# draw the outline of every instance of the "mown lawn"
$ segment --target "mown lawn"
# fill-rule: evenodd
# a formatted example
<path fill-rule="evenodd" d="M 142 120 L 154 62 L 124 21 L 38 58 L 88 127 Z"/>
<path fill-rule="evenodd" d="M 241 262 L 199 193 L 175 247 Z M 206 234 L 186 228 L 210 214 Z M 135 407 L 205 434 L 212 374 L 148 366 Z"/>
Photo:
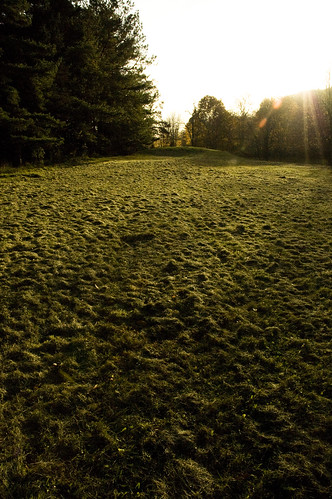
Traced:
<path fill-rule="evenodd" d="M 327 167 L 250 163 L 213 151 L 178 151 L 93 162 L 79 165 L 0 172 L 0 342 L 0 498 L 72 498 L 135 497 L 176 498 L 331 498 L 332 437 L 331 396 L 332 262 L 332 170 Z"/>

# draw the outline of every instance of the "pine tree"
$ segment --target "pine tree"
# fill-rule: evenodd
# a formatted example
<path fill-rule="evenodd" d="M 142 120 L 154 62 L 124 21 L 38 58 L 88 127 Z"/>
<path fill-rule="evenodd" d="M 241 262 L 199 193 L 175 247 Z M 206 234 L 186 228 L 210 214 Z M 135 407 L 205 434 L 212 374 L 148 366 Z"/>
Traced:
<path fill-rule="evenodd" d="M 71 0 L 4 0 L 0 8 L 0 144 L 1 148 L 0 159 L 18 164 L 27 161 L 41 161 L 45 155 L 49 159 L 62 156 L 98 153 L 104 154 L 127 153 L 147 145 L 152 142 L 155 122 L 153 106 L 157 96 L 155 88 L 145 75 L 145 68 L 149 62 L 138 14 L 132 11 L 131 2 L 124 0 L 92 0 L 84 2 Z"/>
<path fill-rule="evenodd" d="M 49 107 L 52 114 L 66 124 L 63 129 L 64 149 L 65 154 L 80 155 L 86 153 L 95 153 L 110 154 L 131 152 L 152 142 L 154 119 L 152 108 L 156 98 L 156 91 L 145 75 L 144 68 L 149 62 L 145 54 L 144 38 L 141 31 L 138 15 L 131 12 L 130 2 L 118 1 L 92 0 L 84 5 L 63 0 L 59 3 L 51 0 L 49 4 L 49 12 L 43 17 L 50 29 L 44 29 L 55 44 L 59 68 L 55 79 Z"/>
<path fill-rule="evenodd" d="M 47 109 L 47 94 L 52 86 L 57 67 L 52 60 L 53 52 L 53 47 L 38 42 L 33 35 L 33 27 L 30 2 L 20 0 L 15 1 L 4 1 L 0 8 L 0 76 L 0 135 L 1 159 L 18 164 L 27 161 L 42 161 L 46 149 L 50 149 L 58 141 L 52 132 L 59 126 L 59 122 L 50 115 Z"/>

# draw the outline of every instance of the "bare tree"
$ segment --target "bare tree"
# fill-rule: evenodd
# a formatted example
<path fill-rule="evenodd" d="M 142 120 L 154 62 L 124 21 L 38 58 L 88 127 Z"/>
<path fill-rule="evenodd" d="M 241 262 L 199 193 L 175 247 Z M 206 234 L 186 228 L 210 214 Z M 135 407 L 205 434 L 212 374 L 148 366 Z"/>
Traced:
<path fill-rule="evenodd" d="M 181 120 L 180 116 L 179 116 L 174 113 L 172 113 L 168 118 L 167 120 L 169 133 L 169 145 L 172 147 L 178 145 L 179 135 L 180 130 Z"/>
<path fill-rule="evenodd" d="M 244 152 L 248 143 L 252 138 L 253 131 L 252 128 L 252 121 L 251 110 L 252 104 L 249 95 L 242 96 L 242 98 L 238 100 L 236 113 L 237 127 L 237 139 L 238 143 L 237 145 L 239 152 Z"/>

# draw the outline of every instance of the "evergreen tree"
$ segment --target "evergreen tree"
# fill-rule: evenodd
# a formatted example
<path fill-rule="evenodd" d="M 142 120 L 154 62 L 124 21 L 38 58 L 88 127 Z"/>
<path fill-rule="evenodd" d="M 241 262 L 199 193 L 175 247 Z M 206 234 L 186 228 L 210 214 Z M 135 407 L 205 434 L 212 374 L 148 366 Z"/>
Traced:
<path fill-rule="evenodd" d="M 31 2 L 21 1 L 9 1 L 5 0 L 0 7 L 0 138 L 1 155 L 3 160 L 19 164 L 26 161 L 42 161 L 46 149 L 50 149 L 58 141 L 53 133 L 60 123 L 49 114 L 47 108 L 47 94 L 52 86 L 55 74 L 57 69 L 52 60 L 53 48 L 34 39 L 31 29 L 32 25 Z"/>
<path fill-rule="evenodd" d="M 147 145 L 153 141 L 155 118 L 153 108 L 157 96 L 155 88 L 145 75 L 145 69 L 149 61 L 138 15 L 132 11 L 131 2 L 124 0 L 92 0 L 84 2 L 65 0 L 4 0 L 0 8 L 0 104 L 1 160 L 18 164 L 25 161 L 41 160 L 44 155 L 50 158 L 61 155 L 91 153 L 113 154 L 130 152 Z"/>
<path fill-rule="evenodd" d="M 66 124 L 63 132 L 65 152 L 73 154 L 92 153 L 114 154 L 131 152 L 150 143 L 153 138 L 153 129 L 154 119 L 152 109 L 156 96 L 154 87 L 147 79 L 144 73 L 145 66 L 149 62 L 145 56 L 145 47 L 138 16 L 130 12 L 130 5 L 125 2 L 92 0 L 83 7 L 73 5 L 70 12 L 66 9 L 65 16 L 60 12 L 56 1 L 52 7 L 60 18 L 60 26 L 64 32 L 63 42 L 56 45 L 60 64 L 50 104 L 52 113 Z"/>

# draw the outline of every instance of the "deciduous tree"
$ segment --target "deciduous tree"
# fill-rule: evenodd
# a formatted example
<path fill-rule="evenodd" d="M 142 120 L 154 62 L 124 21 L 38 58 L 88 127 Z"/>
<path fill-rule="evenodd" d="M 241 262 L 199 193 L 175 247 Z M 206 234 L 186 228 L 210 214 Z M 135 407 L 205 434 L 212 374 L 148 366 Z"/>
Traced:
<path fill-rule="evenodd" d="M 186 127 L 191 136 L 192 144 L 194 146 L 198 146 L 217 149 L 227 149 L 231 146 L 230 133 L 230 114 L 225 108 L 222 102 L 214 97 L 210 96 L 206 96 L 200 100 L 197 108 L 195 107 L 191 117 Z"/>

